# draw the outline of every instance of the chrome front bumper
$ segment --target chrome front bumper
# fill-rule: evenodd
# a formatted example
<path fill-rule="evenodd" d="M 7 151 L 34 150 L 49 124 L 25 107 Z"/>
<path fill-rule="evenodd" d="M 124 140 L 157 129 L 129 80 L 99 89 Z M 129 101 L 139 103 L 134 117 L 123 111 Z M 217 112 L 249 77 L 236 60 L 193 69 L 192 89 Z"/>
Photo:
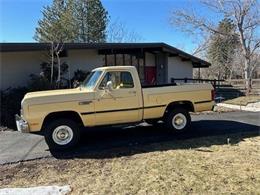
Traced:
<path fill-rule="evenodd" d="M 18 131 L 24 133 L 28 133 L 29 131 L 29 126 L 27 122 L 27 120 L 26 122 L 23 118 L 16 114 L 15 117 L 17 129 Z"/>

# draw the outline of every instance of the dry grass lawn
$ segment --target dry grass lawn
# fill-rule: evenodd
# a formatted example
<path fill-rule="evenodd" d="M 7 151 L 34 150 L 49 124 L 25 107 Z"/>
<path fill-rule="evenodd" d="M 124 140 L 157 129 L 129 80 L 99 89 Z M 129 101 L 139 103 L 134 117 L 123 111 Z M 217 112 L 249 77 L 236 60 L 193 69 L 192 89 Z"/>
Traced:
<path fill-rule="evenodd" d="M 200 147 L 203 145 L 207 146 L 215 139 L 225 139 L 228 137 L 222 136 L 209 137 L 192 139 L 184 141 L 179 141 L 167 142 L 129 148 L 118 148 L 111 151 L 104 151 L 100 153 L 78 158 L 58 160 L 53 158 L 37 160 L 8 165 L 0 166 L 0 187 L 23 187 L 54 184 L 57 185 L 70 185 L 73 189 L 72 194 L 260 194 L 260 136 L 242 139 L 232 144 L 232 140 L 240 138 L 232 136 L 231 144 L 213 145 L 206 147 Z M 112 152 L 116 156 L 109 158 L 105 158 L 103 154 Z M 121 152 L 125 150 L 132 150 L 132 155 L 125 155 Z"/>
<path fill-rule="evenodd" d="M 239 105 L 241 105 L 245 106 L 249 103 L 253 103 L 258 102 L 260 101 L 260 96 L 255 96 L 257 95 L 253 96 L 254 95 L 250 96 L 244 96 L 229 100 L 225 101 L 224 103 Z"/>

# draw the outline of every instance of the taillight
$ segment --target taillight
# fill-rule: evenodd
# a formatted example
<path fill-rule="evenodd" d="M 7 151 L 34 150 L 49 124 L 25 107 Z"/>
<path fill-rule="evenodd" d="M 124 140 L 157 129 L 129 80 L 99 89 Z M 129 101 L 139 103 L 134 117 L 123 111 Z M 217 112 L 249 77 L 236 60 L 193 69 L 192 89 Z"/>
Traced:
<path fill-rule="evenodd" d="M 214 101 L 215 99 L 215 90 L 211 90 L 211 100 Z"/>

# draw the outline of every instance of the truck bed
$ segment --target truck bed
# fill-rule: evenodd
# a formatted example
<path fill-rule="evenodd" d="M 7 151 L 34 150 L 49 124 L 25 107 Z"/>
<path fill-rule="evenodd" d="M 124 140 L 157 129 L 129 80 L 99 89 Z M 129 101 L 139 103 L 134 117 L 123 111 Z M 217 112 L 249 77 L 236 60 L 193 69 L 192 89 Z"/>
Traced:
<path fill-rule="evenodd" d="M 194 107 L 194 111 L 198 111 L 211 110 L 213 103 L 211 95 L 211 90 L 213 90 L 212 85 L 208 84 L 185 84 L 181 85 L 167 84 L 166 85 L 148 86 L 144 86 L 142 89 L 143 93 L 144 115 L 144 119 L 153 118 L 159 118 L 163 116 L 165 109 L 167 105 L 172 102 L 183 101 L 187 102 L 187 101 L 191 102 Z"/>
<path fill-rule="evenodd" d="M 163 87 L 174 86 L 178 85 L 175 83 L 172 83 L 168 84 L 164 84 L 150 85 L 142 85 L 142 88 L 150 88 Z"/>

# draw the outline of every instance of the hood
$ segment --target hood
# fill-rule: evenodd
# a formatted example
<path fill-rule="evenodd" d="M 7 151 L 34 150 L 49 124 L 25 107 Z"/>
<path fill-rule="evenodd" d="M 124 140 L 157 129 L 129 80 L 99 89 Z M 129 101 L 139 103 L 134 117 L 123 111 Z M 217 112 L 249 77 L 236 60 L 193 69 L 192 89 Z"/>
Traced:
<path fill-rule="evenodd" d="M 43 91 L 31 92 L 27 93 L 24 97 L 26 99 L 41 97 L 50 96 L 61 95 L 66 94 L 70 94 L 77 93 L 81 90 L 78 88 L 74 88 L 76 89 L 67 89 L 51 90 Z"/>
<path fill-rule="evenodd" d="M 40 104 L 53 103 L 57 103 L 67 101 L 77 101 L 82 99 L 91 98 L 92 96 L 87 97 L 88 95 L 86 94 L 92 94 L 91 91 L 84 88 L 77 88 L 73 89 L 69 89 L 53 90 L 44 91 L 32 92 L 26 94 L 23 99 L 22 102 L 23 105 L 28 104 Z"/>

